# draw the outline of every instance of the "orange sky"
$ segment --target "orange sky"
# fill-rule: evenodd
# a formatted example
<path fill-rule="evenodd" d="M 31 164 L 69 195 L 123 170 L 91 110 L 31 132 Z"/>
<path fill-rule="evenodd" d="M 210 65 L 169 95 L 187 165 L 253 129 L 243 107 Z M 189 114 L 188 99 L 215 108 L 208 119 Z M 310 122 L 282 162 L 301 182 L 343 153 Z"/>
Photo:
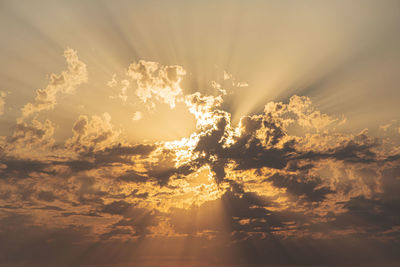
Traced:
<path fill-rule="evenodd" d="M 286 1 L 10 1 L 0 2 L 1 51 L 0 94 L 0 266 L 386 266 L 399 264 L 400 153 L 399 88 L 400 53 L 399 48 L 400 6 L 397 1 L 309 1 L 305 3 Z"/>

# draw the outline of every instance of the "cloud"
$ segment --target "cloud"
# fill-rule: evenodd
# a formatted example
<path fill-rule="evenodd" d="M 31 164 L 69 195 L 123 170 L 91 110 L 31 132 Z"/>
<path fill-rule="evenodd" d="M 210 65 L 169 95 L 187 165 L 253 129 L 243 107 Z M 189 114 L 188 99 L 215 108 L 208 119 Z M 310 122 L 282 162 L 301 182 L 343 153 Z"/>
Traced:
<path fill-rule="evenodd" d="M 5 105 L 5 101 L 6 93 L 2 91 L 0 91 L 0 116 L 4 114 Z"/>
<path fill-rule="evenodd" d="M 309 97 L 293 96 L 285 102 L 268 102 L 262 112 L 241 117 L 237 124 L 233 123 L 230 110 L 224 105 L 225 89 L 217 85 L 217 96 L 197 92 L 185 95 L 180 85 L 186 72 L 180 66 L 163 66 L 157 62 L 139 61 L 128 68 L 129 84 L 136 83 L 139 99 L 147 104 L 159 101 L 173 107 L 180 101 L 194 117 L 197 127 L 191 135 L 178 140 L 140 141 L 134 142 L 122 139 L 124 129 L 114 125 L 110 113 L 79 115 L 72 126 L 70 138 L 56 141 L 54 135 L 56 124 L 36 113 L 55 107 L 57 94 L 72 92 L 87 79 L 86 67 L 77 57 L 73 50 L 66 50 L 68 70 L 52 77 L 48 86 L 37 91 L 36 100 L 24 106 L 22 117 L 18 118 L 12 133 L 0 139 L 0 226 L 0 243 L 5 244 L 0 256 L 9 263 L 33 262 L 39 266 L 45 261 L 41 256 L 51 251 L 60 256 L 57 246 L 66 252 L 63 257 L 47 260 L 58 266 L 59 260 L 69 264 L 70 257 L 75 257 L 85 265 L 101 263 L 95 255 L 108 255 L 110 247 L 127 248 L 129 253 L 122 253 L 120 258 L 132 263 L 131 254 L 152 256 L 161 252 L 176 256 L 178 244 L 192 244 L 197 252 L 192 255 L 194 260 L 216 263 L 211 258 L 204 259 L 204 255 L 212 255 L 228 265 L 237 262 L 261 264 L 325 264 L 332 262 L 340 265 L 348 260 L 360 263 L 359 256 L 377 248 L 388 253 L 377 253 L 368 259 L 382 259 L 399 260 L 397 253 L 400 222 L 397 212 L 399 208 L 399 146 L 387 136 L 373 138 L 367 129 L 358 132 L 342 132 L 337 129 L 345 121 L 315 109 Z M 32 245 L 37 253 L 25 254 L 21 259 L 16 256 Z M 127 100 L 127 87 L 118 94 L 122 100 Z M 114 76 L 109 85 L 113 88 L 120 85 Z M 385 126 L 383 130 L 387 134 L 398 126 Z M 133 119 L 144 119 L 141 112 L 136 112 Z M 320 257 L 309 257 L 308 253 L 319 253 Z M 232 251 L 240 251 L 240 255 L 232 255 Z M 346 257 L 342 262 L 337 255 Z"/>
<path fill-rule="evenodd" d="M 76 50 L 70 49 L 64 50 L 64 56 L 67 62 L 67 70 L 62 72 L 59 74 L 51 74 L 49 84 L 45 88 L 36 90 L 36 96 L 34 102 L 26 104 L 22 109 L 22 118 L 25 118 L 31 115 L 39 112 L 45 110 L 53 109 L 56 104 L 56 98 L 57 94 L 62 93 L 72 93 L 75 91 L 76 87 L 86 82 L 88 78 L 86 64 L 79 60 Z"/>
<path fill-rule="evenodd" d="M 86 66 L 78 57 L 76 51 L 70 49 L 64 50 L 64 56 L 67 62 L 67 70 L 57 74 L 51 74 L 49 84 L 43 89 L 37 89 L 34 102 L 25 104 L 21 110 L 23 115 L 18 117 L 11 136 L 5 138 L 2 145 L 4 150 L 11 155 L 18 157 L 23 156 L 27 157 L 32 156 L 38 157 L 50 154 L 55 141 L 53 137 L 54 133 L 54 125 L 48 118 L 41 122 L 35 114 L 45 110 L 53 109 L 56 104 L 56 98 L 59 93 L 73 93 L 77 87 L 83 83 L 87 82 L 87 71 Z M 3 103 L 3 97 L 6 96 L 2 94 L 0 98 L 1 106 Z"/>
<path fill-rule="evenodd" d="M 232 74 L 229 73 L 225 71 L 223 73 L 223 79 L 226 80 L 232 79 Z"/>
<path fill-rule="evenodd" d="M 173 65 L 175 66 L 163 66 L 156 62 L 140 60 L 141 61 L 133 63 L 128 67 L 127 75 L 136 81 L 138 87 L 136 93 L 140 100 L 141 100 L 145 103 L 154 98 L 169 105 L 171 108 L 175 108 L 176 103 L 182 95 L 182 90 L 180 86 L 181 81 L 186 72 L 181 66 Z"/>
<path fill-rule="evenodd" d="M 38 120 L 34 119 L 28 122 L 20 121 L 14 126 L 14 130 L 11 136 L 6 138 L 5 149 L 9 150 L 9 154 L 22 155 L 25 153 L 30 154 L 34 154 L 36 148 L 42 152 L 45 150 L 50 148 L 54 143 L 53 135 L 54 133 L 54 127 L 53 123 L 49 120 L 45 120 L 43 123 Z"/>
<path fill-rule="evenodd" d="M 130 81 L 125 79 L 120 81 L 121 86 L 120 91 L 118 94 L 119 95 L 111 96 L 110 97 L 111 99 L 115 99 L 117 98 L 121 99 L 123 103 L 126 103 L 128 98 L 128 89 L 130 86 Z M 107 84 L 108 86 L 112 88 L 116 87 L 118 83 L 116 79 L 116 75 L 114 74 L 112 78 Z"/>
<path fill-rule="evenodd" d="M 283 127 L 287 128 L 286 127 L 290 125 L 295 123 L 302 127 L 311 129 L 315 129 L 316 131 L 320 131 L 335 123 L 343 123 L 343 120 L 341 121 L 326 114 L 322 114 L 320 111 L 315 109 L 312 105 L 311 99 L 305 96 L 299 96 L 295 95 L 290 98 L 289 104 L 285 104 L 281 102 L 271 102 L 266 105 L 265 104 L 264 113 L 272 119 L 281 121 Z"/>
<path fill-rule="evenodd" d="M 84 115 L 79 116 L 78 120 L 74 124 L 72 129 L 73 133 L 72 137 L 66 141 L 66 147 L 73 150 L 77 152 L 100 150 L 113 145 L 117 143 L 118 141 L 119 132 L 114 129 L 111 123 L 111 116 L 107 113 L 103 113 L 102 116 L 92 116 L 91 119 Z"/>
<path fill-rule="evenodd" d="M 9 178 L 18 178 L 22 179 L 29 178 L 32 174 L 37 173 L 44 173 L 47 166 L 48 168 L 48 163 L 39 160 L 29 159 L 20 159 L 5 155 L 0 156 L 2 164 L 2 168 L 0 168 L 0 175 L 2 179 Z"/>
<path fill-rule="evenodd" d="M 197 123 L 197 128 L 208 127 L 215 122 L 214 114 L 215 116 L 214 110 L 222 104 L 223 100 L 221 96 L 213 97 L 215 96 L 204 96 L 197 92 L 186 96 L 185 99 L 186 106 L 188 107 L 189 112 L 195 116 Z"/>
<path fill-rule="evenodd" d="M 137 111 L 138 112 L 135 112 L 132 118 L 132 120 L 136 121 L 141 120 L 143 116 L 141 112 Z"/>
<path fill-rule="evenodd" d="M 297 197 L 304 197 L 307 201 L 312 202 L 316 202 L 323 201 L 326 197 L 326 195 L 334 193 L 330 187 L 324 187 L 322 181 L 320 177 L 302 177 L 299 175 L 281 175 L 277 173 L 267 179 L 267 181 L 271 181 L 274 186 L 280 188 L 285 188 L 287 193 L 291 195 L 295 195 Z"/>

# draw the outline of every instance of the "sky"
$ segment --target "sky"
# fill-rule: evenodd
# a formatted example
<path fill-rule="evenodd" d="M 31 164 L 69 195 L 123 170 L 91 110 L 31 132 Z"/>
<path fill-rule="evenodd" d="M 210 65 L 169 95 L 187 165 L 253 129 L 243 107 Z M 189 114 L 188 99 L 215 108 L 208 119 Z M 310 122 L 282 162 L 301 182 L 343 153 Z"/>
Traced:
<path fill-rule="evenodd" d="M 400 266 L 400 234 L 400 2 L 396 0 L 304 1 L 239 1 L 128 0 L 104 1 L 0 0 L 0 203 L 0 266 L 291 266 Z"/>

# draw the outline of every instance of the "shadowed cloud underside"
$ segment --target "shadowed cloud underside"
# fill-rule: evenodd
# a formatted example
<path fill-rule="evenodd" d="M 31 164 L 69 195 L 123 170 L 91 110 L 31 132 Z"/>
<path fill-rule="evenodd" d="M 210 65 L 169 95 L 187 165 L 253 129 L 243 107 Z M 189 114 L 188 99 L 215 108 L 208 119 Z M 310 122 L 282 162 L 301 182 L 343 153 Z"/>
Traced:
<path fill-rule="evenodd" d="M 363 53 L 381 47 L 379 41 L 366 39 L 366 46 L 339 64 L 332 59 L 325 69 L 316 69 L 326 58 L 306 67 L 315 75 L 299 78 L 305 70 L 294 71 L 296 60 L 289 61 L 285 72 L 277 62 L 276 72 L 260 63 L 242 63 L 243 72 L 254 74 L 241 76 L 239 67 L 233 72 L 211 64 L 208 57 L 201 61 L 209 70 L 185 56 L 185 61 L 177 55 L 145 57 L 146 52 L 138 53 L 131 62 L 115 62 L 116 58 L 105 60 L 102 67 L 93 57 L 108 57 L 95 51 L 81 53 L 81 49 L 53 43 L 55 52 L 53 60 L 61 62 L 63 52 L 65 62 L 28 90 L 22 91 L 0 88 L 0 116 L 2 127 L 0 134 L 0 266 L 316 266 L 396 266 L 400 261 L 400 123 L 394 117 L 396 110 L 389 102 L 387 114 L 377 109 L 377 117 L 370 116 L 371 124 L 353 124 L 358 117 L 351 112 L 335 110 L 335 95 L 321 89 L 347 83 L 349 74 L 357 75 L 372 68 Z M 365 15 L 356 16 L 350 24 L 364 29 L 365 17 L 381 18 L 381 10 L 371 11 L 375 5 L 368 2 Z M 101 1 L 102 8 L 94 9 L 89 16 L 114 17 L 113 9 Z M 374 34 L 385 36 L 400 24 L 389 13 L 386 31 L 371 29 Z M 24 8 L 2 3 L 11 10 L 22 13 L 14 18 L 23 21 Z M 6 71 L 1 71 L 3 87 L 12 78 Z M 347 72 L 344 66 L 351 67 L 352 63 L 363 68 Z M 125 40 L 127 52 L 135 47 L 130 40 Z M 115 34 L 119 28 L 116 17 L 112 26 Z M 263 74 L 271 78 L 262 88 Z M 390 79 L 389 70 L 378 79 Z M 214 63 L 222 63 L 226 50 Z M 281 6 L 273 4 L 270 8 L 281 10 Z M 319 33 L 319 28 L 314 25 L 310 30 Z M 322 49 L 315 57 L 330 51 Z M 286 81 L 281 75 L 292 74 Z M 372 120 L 387 116 L 387 120 Z M 143 40 L 149 37 L 142 31 Z M 151 8 L 142 3 L 140 8 Z M 230 16 L 221 16 L 230 22 Z M 317 94 L 318 88 L 325 93 Z M 283 29 L 289 26 L 282 22 Z"/>

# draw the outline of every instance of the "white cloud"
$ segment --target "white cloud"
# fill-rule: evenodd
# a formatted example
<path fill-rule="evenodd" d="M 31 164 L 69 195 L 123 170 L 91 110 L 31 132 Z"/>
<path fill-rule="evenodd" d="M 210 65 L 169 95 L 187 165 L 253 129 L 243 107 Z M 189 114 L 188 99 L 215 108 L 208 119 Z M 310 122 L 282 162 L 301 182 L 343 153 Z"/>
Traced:
<path fill-rule="evenodd" d="M 66 71 L 61 72 L 61 74 L 51 74 L 49 84 L 45 88 L 36 90 L 36 96 L 34 102 L 26 104 L 22 109 L 22 117 L 25 118 L 32 114 L 45 110 L 53 109 L 56 103 L 56 97 L 59 92 L 64 93 L 73 93 L 77 86 L 88 81 L 86 64 L 79 60 L 78 56 L 76 51 L 72 49 L 68 49 L 64 51 L 64 56 L 66 60 L 68 66 Z"/>
<path fill-rule="evenodd" d="M 186 71 L 182 67 L 177 65 L 169 66 L 163 66 L 156 62 L 140 60 L 139 62 L 131 64 L 128 69 L 127 75 L 137 82 L 138 88 L 136 92 L 137 96 L 145 103 L 151 100 L 153 97 L 159 101 L 166 103 L 172 108 L 174 108 L 177 102 L 182 100 L 182 91 L 180 84 L 183 76 L 186 75 Z"/>
<path fill-rule="evenodd" d="M 228 73 L 229 72 L 224 71 L 223 76 L 224 80 L 227 80 L 232 79 L 232 74 Z"/>
<path fill-rule="evenodd" d="M 135 112 L 132 118 L 132 120 L 137 121 L 141 119 L 143 118 L 141 117 L 143 117 L 141 112 L 140 111 L 136 111 L 138 112 Z"/>

